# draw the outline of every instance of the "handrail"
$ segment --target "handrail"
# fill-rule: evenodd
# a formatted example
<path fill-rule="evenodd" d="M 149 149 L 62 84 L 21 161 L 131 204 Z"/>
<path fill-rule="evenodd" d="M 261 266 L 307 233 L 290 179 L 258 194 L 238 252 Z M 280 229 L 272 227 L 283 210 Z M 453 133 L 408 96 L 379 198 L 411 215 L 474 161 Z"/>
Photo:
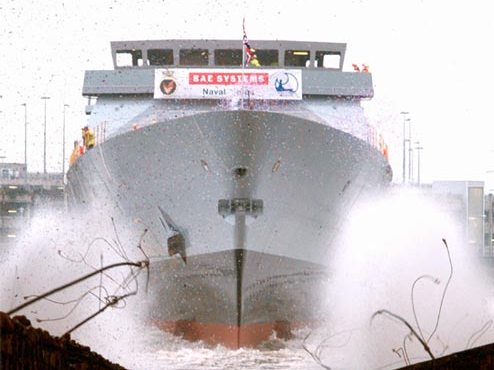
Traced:
<path fill-rule="evenodd" d="M 370 145 L 379 150 L 380 153 L 384 156 L 386 160 L 389 160 L 389 155 L 388 146 L 385 141 L 381 133 L 379 133 L 377 129 L 369 124 L 369 127 L 367 137 L 367 141 Z"/>

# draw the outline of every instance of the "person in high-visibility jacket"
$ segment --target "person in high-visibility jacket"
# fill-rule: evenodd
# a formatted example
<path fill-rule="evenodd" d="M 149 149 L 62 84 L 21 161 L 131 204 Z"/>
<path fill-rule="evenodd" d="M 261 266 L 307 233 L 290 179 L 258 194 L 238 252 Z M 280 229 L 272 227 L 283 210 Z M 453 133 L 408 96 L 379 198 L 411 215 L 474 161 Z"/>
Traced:
<path fill-rule="evenodd" d="M 90 149 L 94 147 L 95 143 L 95 136 L 93 130 L 91 129 L 87 126 L 85 126 L 82 130 L 82 135 L 84 147 L 89 150 Z"/>
<path fill-rule="evenodd" d="M 77 159 L 81 154 L 81 148 L 78 141 L 74 141 L 74 147 L 69 160 L 69 165 L 73 165 Z"/>
<path fill-rule="evenodd" d="M 260 67 L 260 63 L 258 59 L 256 54 L 253 54 L 250 61 L 250 65 L 257 67 Z"/>

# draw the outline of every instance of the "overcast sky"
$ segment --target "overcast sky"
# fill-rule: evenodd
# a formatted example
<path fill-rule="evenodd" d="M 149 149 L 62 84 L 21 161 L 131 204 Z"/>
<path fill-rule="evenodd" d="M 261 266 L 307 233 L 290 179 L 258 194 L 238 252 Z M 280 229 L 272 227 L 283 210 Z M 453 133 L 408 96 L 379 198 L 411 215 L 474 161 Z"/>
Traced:
<path fill-rule="evenodd" d="M 0 160 L 22 162 L 24 158 L 24 107 L 20 104 L 27 103 L 29 171 L 42 171 L 44 104 L 41 96 L 50 96 L 47 105 L 48 171 L 61 170 L 63 105 L 70 104 L 66 112 L 67 144 L 77 139 L 85 122 L 84 102 L 81 93 L 84 71 L 90 69 L 111 69 L 110 41 L 127 40 L 181 38 L 242 38 L 242 17 L 246 18 L 248 39 L 289 39 L 348 43 L 345 69 L 350 70 L 351 63 L 367 63 L 373 75 L 375 98 L 365 104 L 368 114 L 390 145 L 390 158 L 397 181 L 402 177 L 402 111 L 410 112 L 414 141 L 421 140 L 421 178 L 424 183 L 439 180 L 487 180 L 486 172 L 494 169 L 494 131 L 490 109 L 494 84 L 493 22 L 488 1 L 428 1 L 408 0 L 340 1 L 196 0 L 174 0 L 112 1 L 108 0 L 62 1 L 0 0 L 0 112 L 0 156 L 7 157 Z"/>

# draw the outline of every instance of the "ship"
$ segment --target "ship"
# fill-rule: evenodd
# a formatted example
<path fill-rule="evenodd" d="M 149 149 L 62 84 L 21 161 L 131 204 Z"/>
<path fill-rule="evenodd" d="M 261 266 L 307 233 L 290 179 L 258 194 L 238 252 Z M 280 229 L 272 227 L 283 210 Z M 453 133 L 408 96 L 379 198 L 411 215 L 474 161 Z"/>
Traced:
<path fill-rule="evenodd" d="M 115 41 L 111 43 L 114 69 L 85 71 L 82 94 L 88 98 L 88 124 L 96 134 L 96 146 L 77 159 L 67 172 L 67 194 L 72 203 L 87 206 L 110 203 L 130 220 L 137 220 L 153 233 L 157 251 L 165 257 L 152 263 L 147 319 L 150 323 L 187 339 L 234 348 L 257 346 L 274 335 L 283 339 L 289 339 L 296 328 L 316 323 L 328 314 L 323 291 L 332 277 L 328 267 L 335 241 L 351 208 L 362 199 L 386 187 L 393 178 L 385 143 L 366 116 L 361 102 L 374 96 L 372 75 L 366 67 L 344 72 L 346 43 L 263 40 L 252 40 L 247 45 L 240 40 L 195 40 L 174 40 Z M 245 62 L 249 56 L 258 59 L 255 66 Z"/>

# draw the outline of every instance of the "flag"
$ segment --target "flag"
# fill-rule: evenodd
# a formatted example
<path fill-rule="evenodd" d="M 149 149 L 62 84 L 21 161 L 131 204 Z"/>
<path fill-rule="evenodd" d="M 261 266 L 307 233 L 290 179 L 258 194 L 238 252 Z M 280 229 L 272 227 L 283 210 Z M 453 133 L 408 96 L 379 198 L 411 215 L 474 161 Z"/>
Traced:
<path fill-rule="evenodd" d="M 244 66 L 248 66 L 250 63 L 255 51 L 255 49 L 251 48 L 251 47 L 248 40 L 245 29 L 245 17 L 243 20 L 243 43 L 245 55 Z"/>

